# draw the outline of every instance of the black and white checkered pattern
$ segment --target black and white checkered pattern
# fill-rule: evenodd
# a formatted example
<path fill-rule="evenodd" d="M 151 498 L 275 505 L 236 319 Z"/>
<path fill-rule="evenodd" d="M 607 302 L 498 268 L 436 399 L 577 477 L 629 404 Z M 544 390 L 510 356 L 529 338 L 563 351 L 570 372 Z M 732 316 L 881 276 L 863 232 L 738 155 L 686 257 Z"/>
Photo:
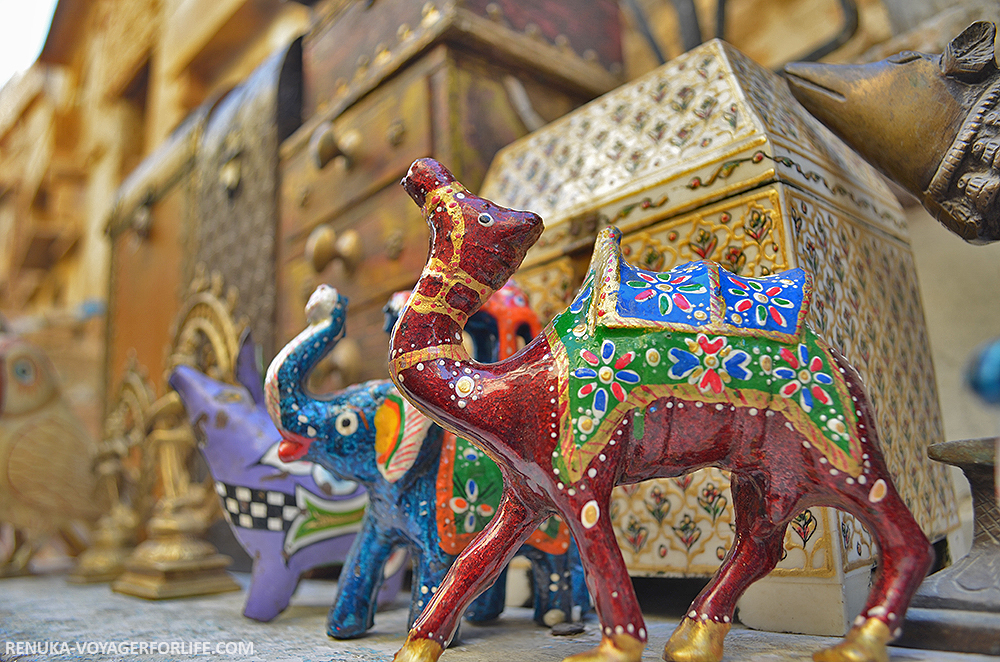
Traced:
<path fill-rule="evenodd" d="M 301 512 L 296 503 L 295 495 L 281 492 L 255 489 L 231 485 L 216 481 L 216 491 L 220 497 L 227 520 L 233 525 L 244 528 L 287 532 L 295 519 Z"/>

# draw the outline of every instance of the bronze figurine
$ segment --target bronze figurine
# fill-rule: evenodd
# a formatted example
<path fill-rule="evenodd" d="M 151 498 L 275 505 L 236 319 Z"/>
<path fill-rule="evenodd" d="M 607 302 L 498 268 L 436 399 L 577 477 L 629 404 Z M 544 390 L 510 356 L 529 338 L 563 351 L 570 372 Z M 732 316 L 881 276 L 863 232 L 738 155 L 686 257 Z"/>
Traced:
<path fill-rule="evenodd" d="M 995 57 L 995 25 L 982 21 L 974 23 L 951 41 L 941 56 L 905 51 L 878 62 L 860 65 L 840 65 L 793 63 L 785 67 L 792 93 L 805 107 L 870 162 L 918 198 L 925 208 L 949 229 L 970 243 L 983 244 L 1000 239 L 1000 113 L 1000 78 Z"/>

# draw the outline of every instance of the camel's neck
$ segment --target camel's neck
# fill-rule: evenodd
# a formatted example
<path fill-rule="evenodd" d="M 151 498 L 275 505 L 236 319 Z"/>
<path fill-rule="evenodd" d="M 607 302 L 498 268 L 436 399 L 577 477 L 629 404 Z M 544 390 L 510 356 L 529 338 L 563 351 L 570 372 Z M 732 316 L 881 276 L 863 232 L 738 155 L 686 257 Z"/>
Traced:
<path fill-rule="evenodd" d="M 393 373 L 420 362 L 439 356 L 465 362 L 472 359 L 462 344 L 463 330 L 468 320 L 494 292 L 484 284 L 475 282 L 470 276 L 454 269 L 432 257 L 416 286 L 393 334 L 390 350 Z"/>
<path fill-rule="evenodd" d="M 468 320 L 494 293 L 494 288 L 461 268 L 461 256 L 466 230 L 462 202 L 469 193 L 457 181 L 428 192 L 423 211 L 431 226 L 431 249 L 427 263 L 398 323 L 391 342 L 390 358 L 395 364 L 403 357 L 434 348 L 442 348 L 449 356 L 467 362 L 470 357 L 462 346 L 462 333 Z"/>

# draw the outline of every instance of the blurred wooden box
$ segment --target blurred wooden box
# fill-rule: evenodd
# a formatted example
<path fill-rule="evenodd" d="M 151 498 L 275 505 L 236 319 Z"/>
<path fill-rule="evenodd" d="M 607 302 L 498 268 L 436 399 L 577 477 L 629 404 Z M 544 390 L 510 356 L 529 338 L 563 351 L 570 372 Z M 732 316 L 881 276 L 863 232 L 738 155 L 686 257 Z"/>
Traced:
<path fill-rule="evenodd" d="M 516 278 L 546 320 L 567 305 L 583 277 L 597 230 L 611 223 L 624 230 L 623 253 L 642 268 L 664 270 L 693 259 L 713 259 L 735 273 L 759 276 L 801 265 L 815 274 L 817 291 L 808 321 L 851 360 L 864 377 L 876 408 L 885 454 L 901 494 L 932 541 L 958 524 L 954 496 L 945 468 L 926 459 L 926 446 L 944 439 L 932 363 L 911 250 L 900 206 L 874 170 L 836 139 L 792 99 L 783 81 L 720 41 L 699 47 L 509 146 L 496 157 L 480 193 L 503 205 L 535 211 L 545 219 L 545 230 Z M 787 530 L 784 559 L 767 579 L 752 586 L 741 603 L 741 620 L 755 627 L 819 634 L 843 634 L 866 598 L 874 551 L 870 535 L 851 517 L 838 511 L 813 507 L 799 516 Z M 735 539 L 727 475 L 708 469 L 674 480 L 657 480 L 615 490 L 611 513 L 625 561 L 634 575 L 706 576 L 714 572 Z"/>
<path fill-rule="evenodd" d="M 463 182 L 478 187 L 496 151 L 527 132 L 557 118 L 618 84 L 621 60 L 620 29 L 617 5 L 609 0 L 535 3 L 500 2 L 430 3 L 414 0 L 385 0 L 375 4 L 349 3 L 327 8 L 328 15 L 303 41 L 305 110 L 314 114 L 282 145 L 280 169 L 282 179 L 278 247 L 278 329 L 285 342 L 305 327 L 304 306 L 315 286 L 326 281 L 350 298 L 345 346 L 353 348 L 353 357 L 338 358 L 343 375 L 329 387 L 386 376 L 387 334 L 383 331 L 381 309 L 392 292 L 412 287 L 425 263 L 428 231 L 418 209 L 397 183 L 417 157 L 432 156 L 446 163 Z M 341 258 L 330 260 L 331 252 L 313 250 L 322 243 L 343 249 Z"/>
<path fill-rule="evenodd" d="M 447 42 L 484 56 L 492 62 L 543 73 L 562 87 L 609 90 L 619 82 L 623 64 L 618 6 L 613 0 L 540 0 L 528 3 L 517 0 L 380 0 L 376 2 L 336 2 L 318 6 L 321 18 L 304 40 L 303 64 L 306 81 L 304 113 L 308 116 L 338 113 L 359 94 L 363 94 L 437 43 Z"/>

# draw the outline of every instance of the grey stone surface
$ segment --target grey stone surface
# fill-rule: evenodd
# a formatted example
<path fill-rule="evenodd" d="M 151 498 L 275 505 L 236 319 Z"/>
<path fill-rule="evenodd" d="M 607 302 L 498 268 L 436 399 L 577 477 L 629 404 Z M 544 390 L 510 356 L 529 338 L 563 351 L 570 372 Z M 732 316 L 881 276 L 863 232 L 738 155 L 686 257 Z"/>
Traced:
<path fill-rule="evenodd" d="M 325 635 L 325 615 L 335 593 L 334 582 L 303 581 L 288 610 L 271 623 L 258 623 L 242 617 L 243 592 L 158 602 L 114 594 L 106 585 L 70 586 L 60 575 L 0 580 L 0 662 L 72 659 L 165 662 L 190 659 L 283 662 L 389 662 L 405 639 L 406 595 L 376 615 L 374 628 L 367 637 L 351 641 L 334 641 Z M 568 655 L 594 647 L 600 639 L 596 617 L 589 615 L 583 635 L 556 638 L 532 622 L 530 609 L 510 607 L 495 624 L 484 627 L 463 623 L 459 641 L 444 654 L 441 662 L 558 662 Z M 810 660 L 812 652 L 836 641 L 829 638 L 757 632 L 736 626 L 727 639 L 724 662 L 786 662 Z M 964 662 L 996 660 L 992 657 L 892 648 L 892 662 L 931 660 L 939 662 Z M 95 651 L 94 644 L 128 644 L 146 642 L 188 645 L 184 653 L 123 654 Z M 676 620 L 652 615 L 646 619 L 651 641 L 642 660 L 659 661 L 663 646 L 676 624 Z M 8 653 L 8 644 L 45 642 L 66 643 L 70 654 Z M 253 643 L 253 654 L 226 651 L 226 644 Z M 193 642 L 206 644 L 207 654 L 191 655 Z M 244 587 L 249 582 L 247 575 L 236 575 Z M 84 645 L 84 653 L 78 653 L 77 644 Z"/>

